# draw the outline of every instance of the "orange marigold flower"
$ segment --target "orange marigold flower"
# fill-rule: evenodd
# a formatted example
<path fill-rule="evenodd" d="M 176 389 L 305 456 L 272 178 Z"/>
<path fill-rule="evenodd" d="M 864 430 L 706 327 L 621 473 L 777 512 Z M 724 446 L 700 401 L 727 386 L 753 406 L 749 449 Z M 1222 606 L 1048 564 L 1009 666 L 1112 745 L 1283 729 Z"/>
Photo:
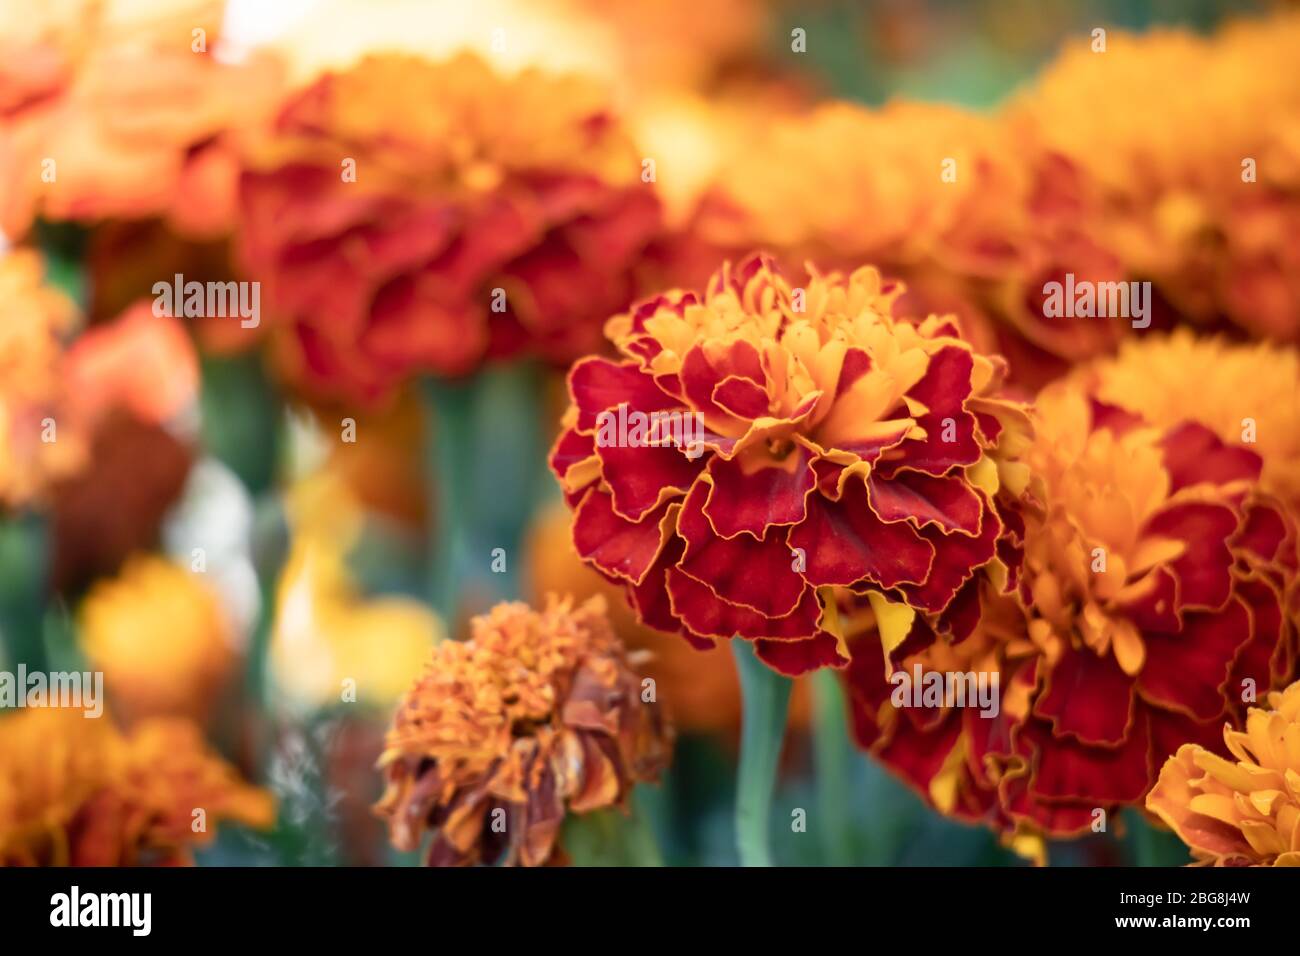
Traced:
<path fill-rule="evenodd" d="M 64 865 L 97 866 L 163 865 L 190 862 L 192 848 L 211 843 L 218 821 L 232 821 L 259 828 L 269 828 L 275 814 L 271 795 L 241 782 L 234 770 L 208 749 L 196 727 L 182 720 L 163 719 L 146 722 L 125 737 L 105 718 L 89 719 L 77 711 L 49 708 L 24 710 L 0 720 L 0 865 Z M 204 827 L 197 827 L 195 810 L 202 810 Z"/>
<path fill-rule="evenodd" d="M 1012 373 L 1034 384 L 1040 369 L 1060 373 L 1065 362 L 1110 350 L 1124 326 L 1090 319 L 1043 318 L 1043 286 L 1070 271 L 1082 280 L 1101 281 L 1121 278 L 1118 260 L 1077 225 L 1087 199 L 1076 164 L 1052 153 L 1000 119 L 938 104 L 896 102 L 875 110 L 848 103 L 832 103 L 766 124 L 764 132 L 746 138 L 735 155 L 718 166 L 717 181 L 700 208 L 696 232 L 724 249 L 766 248 L 798 263 L 810 259 L 840 268 L 870 261 L 908 285 L 904 306 L 913 312 L 955 311 L 980 349 L 1009 355 Z"/>
<path fill-rule="evenodd" d="M 586 80 L 529 70 L 507 78 L 469 54 L 440 64 L 398 55 L 376 55 L 341 73 L 327 75 L 285 105 L 272 138 L 253 152 L 243 185 L 243 259 L 262 280 L 270 312 L 280 321 L 279 352 L 290 376 L 322 394 L 373 400 L 414 371 L 458 375 L 474 371 L 486 358 L 528 350 L 565 363 L 599 342 L 599 322 L 629 298 L 629 268 L 658 223 L 654 192 L 640 182 L 641 159 L 612 116 L 605 92 Z"/>
<path fill-rule="evenodd" d="M 1139 413 L 1145 420 L 1161 427 L 1171 427 L 1186 419 L 1203 423 L 1228 445 L 1244 445 L 1262 457 L 1261 486 L 1290 504 L 1293 514 L 1300 514 L 1300 369 L 1300 354 L 1293 348 L 1264 343 L 1236 344 L 1217 337 L 1198 337 L 1185 328 L 1166 336 L 1141 336 L 1126 342 L 1114 359 L 1098 361 L 1077 372 L 1088 389 L 1102 401 Z"/>
<path fill-rule="evenodd" d="M 236 632 L 218 596 L 198 576 L 158 555 L 139 555 L 129 560 L 115 577 L 97 580 L 85 598 L 78 613 L 81 646 L 94 669 L 103 671 L 115 712 L 127 719 L 168 715 L 185 716 L 204 723 L 236 664 Z"/>
<path fill-rule="evenodd" d="M 913 623 L 901 639 L 886 640 L 888 619 L 848 618 L 853 660 L 847 675 L 857 738 L 946 813 L 991 823 L 1024 851 L 1035 854 L 1040 835 L 1070 836 L 1089 830 L 1095 809 L 1139 802 L 1153 785 L 1156 766 L 1187 741 L 1210 747 L 1224 720 L 1240 720 L 1246 690 L 1283 685 L 1295 668 L 1295 632 L 1286 604 L 1297 577 L 1296 532 L 1287 511 L 1259 489 L 1260 458 L 1251 451 L 1227 445 L 1197 422 L 1153 427 L 1065 382 L 1041 393 L 1034 414 L 1035 441 L 1024 457 L 1034 476 L 1025 510 L 1017 601 L 981 583 L 980 614 L 968 637 L 955 641 Z M 998 676 L 998 705 L 987 712 L 951 701 L 897 713 L 890 677 L 917 667 L 928 672 Z M 879 666 L 882 644 L 890 663 L 883 677 Z"/>
<path fill-rule="evenodd" d="M 0 258 L 0 301 L 5 305 L 0 320 L 0 507 L 26 505 L 43 496 L 52 480 L 78 468 L 86 455 L 84 441 L 72 416 L 62 416 L 62 377 L 65 340 L 72 335 L 80 319 L 75 305 L 64 293 L 44 283 L 44 269 L 39 255 L 29 250 L 18 250 Z"/>
<path fill-rule="evenodd" d="M 469 641 L 438 644 L 428 665 L 399 708 L 379 764 L 384 770 L 388 787 L 376 810 L 387 819 L 393 844 L 405 851 L 418 848 L 427 828 L 435 832 L 426 860 L 431 866 L 497 862 L 534 866 L 563 861 L 558 834 L 567 812 L 584 813 L 624 803 L 634 783 L 655 779 L 669 759 L 671 736 L 655 705 L 642 702 L 641 682 L 608 621 L 601 597 L 578 606 L 552 599 L 540 613 L 518 603 L 501 604 L 472 621 Z"/>
<path fill-rule="evenodd" d="M 883 283 L 876 270 L 811 275 L 805 287 L 795 288 L 764 255 L 717 271 L 703 293 L 675 291 L 642 302 L 606 325 L 622 361 L 593 357 L 577 362 L 568 377 L 572 405 L 550 459 L 574 514 L 574 541 L 578 554 L 625 590 L 642 623 L 681 634 L 700 648 L 734 635 L 755 642 L 758 656 L 786 675 L 846 663 L 848 655 L 831 606 L 837 588 L 935 616 L 944 631 L 960 625 L 946 614 L 980 568 L 1012 559 L 1004 540 L 1005 516 L 1027 478 L 1022 465 L 998 458 L 1023 443 L 1027 420 L 1020 407 L 996 397 L 1005 369 L 1001 360 L 980 355 L 963 339 L 952 316 L 916 321 L 892 315 L 901 286 Z"/>
<path fill-rule="evenodd" d="M 224 3 L 200 0 L 177 6 L 88 2 L 52 5 L 44 29 L 21 28 L 0 49 L 16 57 L 20 66 L 0 73 L 0 184 L 0 228 L 12 237 L 24 234 L 36 215 L 59 221 L 165 217 L 179 233 L 196 236 L 217 236 L 230 230 L 239 166 L 229 134 L 233 127 L 256 123 L 267 115 L 279 90 L 277 67 L 257 58 L 241 65 L 219 63 L 210 55 Z"/>
<path fill-rule="evenodd" d="M 1164 820 L 1190 848 L 1198 863 L 1220 866 L 1300 866 L 1300 682 L 1268 696 L 1268 708 L 1251 707 L 1242 732 L 1225 725 L 1223 736 L 1231 760 L 1191 743 L 1182 745 L 1164 764 L 1157 783 L 1146 799 L 1146 808 Z"/>
<path fill-rule="evenodd" d="M 1204 324 L 1225 316 L 1255 334 L 1293 341 L 1300 335 L 1300 244 L 1293 240 L 1300 223 L 1300 84 L 1292 62 L 1300 37 L 1300 15 L 1289 13 L 1233 26 L 1208 39 L 1180 31 L 1154 30 L 1140 37 L 1111 32 L 1103 56 L 1084 43 L 1068 48 L 1012 109 L 1013 121 L 1032 128 L 1032 137 L 1082 170 L 1095 200 L 1082 211 L 1087 227 L 1118 253 L 1132 276 L 1153 280 L 1178 312 Z M 1260 104 L 1260 110 L 1242 110 L 1241 103 Z"/>

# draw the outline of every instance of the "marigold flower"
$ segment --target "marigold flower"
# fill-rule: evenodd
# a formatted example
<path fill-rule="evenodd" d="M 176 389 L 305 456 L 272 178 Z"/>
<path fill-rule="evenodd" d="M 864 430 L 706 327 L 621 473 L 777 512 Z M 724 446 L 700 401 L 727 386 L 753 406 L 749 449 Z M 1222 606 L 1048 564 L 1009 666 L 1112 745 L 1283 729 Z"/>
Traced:
<path fill-rule="evenodd" d="M 584 80 L 531 70 L 506 78 L 469 54 L 439 64 L 397 55 L 375 55 L 343 73 L 326 75 L 287 104 L 279 117 L 275 136 L 252 152 L 242 189 L 243 260 L 263 281 L 267 309 L 280 321 L 279 352 L 290 376 L 320 394 L 376 399 L 416 370 L 452 376 L 474 371 L 486 358 L 526 350 L 563 362 L 591 348 L 599 338 L 599 320 L 627 302 L 630 289 L 627 270 L 657 225 L 657 202 L 640 180 L 641 160 L 614 120 L 603 90 Z"/>
<path fill-rule="evenodd" d="M 36 215 L 55 220 L 166 218 L 177 232 L 195 236 L 221 235 L 230 229 L 239 166 L 229 133 L 234 126 L 256 123 L 268 113 L 278 92 L 278 70 L 261 58 L 238 65 L 218 63 L 208 51 L 215 44 L 223 3 L 195 0 L 178 9 L 175 4 L 82 3 L 53 5 L 43 29 L 20 28 L 0 49 L 16 57 L 18 65 L 0 74 L 0 123 L 6 145 L 0 148 L 0 228 L 12 237 L 24 235 Z"/>
<path fill-rule="evenodd" d="M 1300 682 L 1268 695 L 1268 708 L 1252 706 L 1247 714 L 1244 731 L 1225 726 L 1222 737 L 1232 760 L 1192 743 L 1182 745 L 1164 764 L 1157 783 L 1146 799 L 1146 808 L 1161 817 L 1187 845 L 1199 863 L 1220 866 L 1300 866 Z"/>
<path fill-rule="evenodd" d="M 1088 199 L 1075 164 L 1047 151 L 1031 137 L 1001 119 L 938 104 L 896 102 L 875 110 L 851 103 L 833 103 L 767 123 L 764 132 L 746 137 L 736 154 L 718 166 L 717 180 L 699 209 L 696 233 L 724 249 L 766 248 L 796 263 L 809 259 L 843 269 L 867 261 L 907 283 L 904 307 L 914 313 L 955 311 L 980 349 L 1009 355 L 1013 374 L 1033 385 L 1044 372 L 1059 374 L 1065 363 L 1110 350 L 1123 331 L 1122 324 L 1060 318 L 1044 320 L 1042 287 L 1070 270 L 1080 279 L 1103 281 L 1122 278 L 1116 257 L 1077 225 Z"/>
<path fill-rule="evenodd" d="M 1300 514 L 1300 355 L 1295 349 L 1266 343 L 1236 344 L 1217 337 L 1198 337 L 1185 328 L 1166 336 L 1140 336 L 1125 343 L 1115 358 L 1092 363 L 1076 372 L 1086 387 L 1102 401 L 1138 413 L 1144 420 L 1162 427 L 1172 427 L 1184 420 L 1194 420 L 1210 428 L 1228 445 L 1244 445 L 1262 457 L 1261 487 L 1290 504 L 1293 514 Z"/>
<path fill-rule="evenodd" d="M 192 848 L 212 842 L 218 821 L 236 822 L 259 828 L 269 828 L 275 813 L 271 795 L 241 782 L 234 769 L 208 750 L 195 726 L 179 719 L 150 720 L 124 736 L 106 718 L 88 719 L 78 711 L 50 708 L 24 710 L 0 720 L 0 865 L 119 866 L 190 863 Z M 196 826 L 200 809 L 204 826 Z"/>
<path fill-rule="evenodd" d="M 574 542 L 579 555 L 624 588 L 642 623 L 681 634 L 700 648 L 732 635 L 755 642 L 758 656 L 786 675 L 847 663 L 848 653 L 831 606 L 836 588 L 874 596 L 877 601 L 942 617 L 978 569 L 998 561 L 1005 511 L 1025 484 L 1024 467 L 997 458 L 1023 442 L 1027 420 L 1017 405 L 996 398 L 1004 363 L 973 351 L 950 316 L 915 321 L 892 316 L 901 286 L 883 283 L 875 269 L 812 276 L 797 290 L 766 257 L 757 255 L 716 273 L 703 293 L 675 291 L 642 302 L 606 325 L 622 361 L 593 357 L 577 362 L 568 377 L 572 404 L 550 460 L 574 513 Z"/>
<path fill-rule="evenodd" d="M 1287 511 L 1258 489 L 1259 456 L 1225 444 L 1203 425 L 1189 422 L 1157 429 L 1066 382 L 1042 392 L 1034 412 L 1035 440 L 1024 456 L 1034 476 L 1017 543 L 1024 553 L 1014 598 L 981 581 L 975 623 L 966 637 L 955 641 L 914 621 L 900 640 L 883 640 L 886 624 L 866 614 L 845 615 L 853 658 L 846 675 L 857 739 L 947 814 L 994 825 L 1021 852 L 1041 857 L 1041 836 L 1072 836 L 1090 830 L 1095 810 L 1136 803 L 1146 796 L 1160 762 L 1187 741 L 1209 745 L 1224 719 L 1239 720 L 1247 690 L 1284 684 L 1295 664 L 1294 628 L 1286 606 L 1296 578 L 1296 532 Z M 987 713 L 954 701 L 897 712 L 890 677 L 920 666 L 922 673 L 997 675 L 998 704 Z M 882 649 L 889 663 L 883 677 L 879 665 Z"/>
<path fill-rule="evenodd" d="M 501 604 L 472 621 L 469 641 L 442 643 L 399 708 L 379 762 L 388 785 L 376 811 L 387 820 L 394 845 L 405 851 L 418 848 L 427 828 L 435 832 L 426 860 L 430 865 L 493 863 L 504 855 L 506 863 L 533 866 L 563 862 L 558 833 L 567 812 L 581 814 L 622 804 L 635 783 L 655 779 L 669 760 L 671 735 L 654 704 L 642 702 L 641 683 L 607 619 L 603 599 L 593 598 L 579 606 L 552 599 L 540 613 L 518 603 Z"/>
<path fill-rule="evenodd" d="M 1035 649 L 1037 690 L 1029 716 L 1011 736 L 1012 753 L 999 787 L 1006 812 L 1051 833 L 1078 832 L 1090 825 L 1093 807 L 1138 802 L 1153 784 L 1154 768 L 1184 742 L 1208 743 L 1224 719 L 1241 719 L 1248 688 L 1267 689 L 1287 682 L 1295 665 L 1294 629 L 1287 603 L 1297 576 L 1296 531 L 1287 510 L 1259 489 L 1260 457 L 1248 449 L 1224 444 L 1211 430 L 1194 421 L 1158 429 L 1065 383 L 1041 393 L 1036 408 L 1036 441 L 1026 460 L 1041 483 L 1042 510 L 1028 516 L 1020 594 L 1028 613 L 1026 636 Z"/>
<path fill-rule="evenodd" d="M 1032 137 L 1082 170 L 1093 199 L 1082 211 L 1085 227 L 1118 253 L 1131 277 L 1154 280 L 1163 296 L 1181 314 L 1203 324 L 1224 316 L 1257 335 L 1289 340 L 1300 336 L 1300 246 L 1293 239 L 1300 221 L 1300 139 L 1295 132 L 1300 110 L 1300 84 L 1291 63 L 1300 36 L 1300 16 L 1289 13 L 1234 25 L 1210 39 L 1175 30 L 1154 30 L 1140 37 L 1110 32 L 1104 56 L 1082 43 L 1068 48 L 1011 109 L 1011 122 L 1031 127 Z M 1241 103 L 1267 104 L 1267 122 Z"/>
<path fill-rule="evenodd" d="M 79 612 L 80 644 L 94 669 L 103 671 L 115 711 L 128 720 L 154 716 L 186 716 L 203 724 L 236 665 L 236 634 L 218 595 L 196 575 L 158 555 L 138 555 L 128 561 L 115 577 L 98 580 L 85 597 Z"/>

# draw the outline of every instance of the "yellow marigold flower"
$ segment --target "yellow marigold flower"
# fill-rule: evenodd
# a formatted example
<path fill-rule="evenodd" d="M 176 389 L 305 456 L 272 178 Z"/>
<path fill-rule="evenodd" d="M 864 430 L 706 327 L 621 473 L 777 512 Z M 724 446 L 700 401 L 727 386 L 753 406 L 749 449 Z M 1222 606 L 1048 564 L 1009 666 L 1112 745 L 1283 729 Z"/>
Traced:
<path fill-rule="evenodd" d="M 623 804 L 635 782 L 656 779 L 669 757 L 671 736 L 655 704 L 642 702 L 641 682 L 607 619 L 604 601 L 598 596 L 575 608 L 570 600 L 550 600 L 540 613 L 521 603 L 504 603 L 472 621 L 469 641 L 442 643 L 398 710 L 379 763 L 388 787 L 376 810 L 387 820 L 393 845 L 408 851 L 419 847 L 427 827 L 435 832 L 426 860 L 431 866 L 497 862 L 533 866 L 564 861 L 558 835 L 567 812 L 583 813 Z"/>
<path fill-rule="evenodd" d="M 275 806 L 270 794 L 241 782 L 235 770 L 207 749 L 196 727 L 182 720 L 162 719 L 145 722 L 126 737 L 107 718 L 87 719 L 78 711 L 59 709 L 27 709 L 0 720 L 0 865 L 68 865 L 103 866 L 189 863 L 191 848 L 212 842 L 217 821 L 232 821 L 259 828 L 271 826 Z"/>
<path fill-rule="evenodd" d="M 1225 314 L 1250 332 L 1291 340 L 1300 335 L 1300 246 L 1292 240 L 1300 220 L 1300 81 L 1292 62 L 1300 37 L 1300 15 L 1290 13 L 1235 26 L 1208 40 L 1183 31 L 1155 30 L 1140 37 L 1111 32 L 1104 54 L 1097 54 L 1086 41 L 1066 50 L 1012 109 L 1013 122 L 1031 126 L 1033 136 L 1083 170 L 1094 199 L 1084 216 L 1106 244 L 1117 251 L 1131 275 L 1157 282 L 1162 295 L 1182 314 L 1205 323 Z"/>
<path fill-rule="evenodd" d="M 1139 413 L 1147 422 L 1167 428 L 1189 419 L 1207 426 L 1226 443 L 1248 447 L 1264 459 L 1260 486 L 1291 503 L 1300 512 L 1300 354 L 1295 349 L 1267 344 L 1235 344 L 1218 337 L 1198 337 L 1185 329 L 1166 336 L 1143 336 L 1126 342 L 1116 358 L 1099 361 L 1077 373 L 1100 400 Z"/>
<path fill-rule="evenodd" d="M 0 302 L 5 303 L 0 319 L 0 507 L 26 504 L 43 495 L 52 480 L 75 469 L 84 460 L 85 448 L 73 417 L 60 414 L 60 382 L 64 357 L 64 340 L 72 334 L 80 318 L 75 305 L 64 293 L 44 283 L 44 271 L 39 254 L 28 250 L 19 250 L 0 258 Z M 54 422 L 53 441 L 44 440 L 50 436 L 50 419 Z"/>
<path fill-rule="evenodd" d="M 360 532 L 362 516 L 359 504 L 343 475 L 327 469 L 299 482 L 289 493 L 289 512 L 294 541 L 280 578 L 269 660 L 276 685 L 302 706 L 323 707 L 338 703 L 355 690 L 355 699 L 386 707 L 396 701 L 445 631 L 439 618 L 428 607 L 412 599 L 398 596 L 364 597 L 359 594 L 346 565 L 346 554 Z"/>
<path fill-rule="evenodd" d="M 1285 690 L 1268 695 L 1268 708 L 1250 708 L 1243 732 L 1224 726 L 1223 738 L 1232 759 L 1226 759 L 1195 744 L 1185 744 L 1165 762 L 1156 785 L 1147 798 L 1146 807 L 1167 823 L 1191 850 L 1198 863 L 1218 865 L 1300 866 L 1300 681 Z"/>
<path fill-rule="evenodd" d="M 167 715 L 187 716 L 201 723 L 207 719 L 237 660 L 235 632 L 217 594 L 199 576 L 158 555 L 138 555 L 130 559 L 115 577 L 100 579 L 89 591 L 80 609 L 79 632 L 82 647 L 95 670 L 102 670 L 116 711 L 129 719 Z"/>

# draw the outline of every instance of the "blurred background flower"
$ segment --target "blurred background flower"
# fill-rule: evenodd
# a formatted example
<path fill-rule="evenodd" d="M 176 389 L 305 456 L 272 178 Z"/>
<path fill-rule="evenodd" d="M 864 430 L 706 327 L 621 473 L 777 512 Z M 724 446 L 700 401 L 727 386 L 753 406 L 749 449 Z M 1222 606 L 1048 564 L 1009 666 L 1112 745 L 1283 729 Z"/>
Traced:
<path fill-rule="evenodd" d="M 508 78 L 466 53 L 442 64 L 392 55 L 367 58 L 345 72 L 327 75 L 288 102 L 277 119 L 274 137 L 253 150 L 242 190 L 241 253 L 247 268 L 263 278 L 269 310 L 283 328 L 275 343 L 286 375 L 315 394 L 375 402 L 415 371 L 456 377 L 473 371 L 487 358 L 524 351 L 564 362 L 597 343 L 601 321 L 627 301 L 631 263 L 655 228 L 658 214 L 653 192 L 639 185 L 640 161 L 601 88 L 578 78 L 530 72 Z"/>
<path fill-rule="evenodd" d="M 181 720 L 146 721 L 127 734 L 117 731 L 108 718 L 90 719 L 75 711 L 33 709 L 5 718 L 0 725 L 0 863 L 7 865 L 174 865 L 190 862 L 192 848 L 210 843 L 220 820 L 266 828 L 274 815 L 272 795 L 243 783 L 233 769 L 209 751 L 195 727 Z"/>

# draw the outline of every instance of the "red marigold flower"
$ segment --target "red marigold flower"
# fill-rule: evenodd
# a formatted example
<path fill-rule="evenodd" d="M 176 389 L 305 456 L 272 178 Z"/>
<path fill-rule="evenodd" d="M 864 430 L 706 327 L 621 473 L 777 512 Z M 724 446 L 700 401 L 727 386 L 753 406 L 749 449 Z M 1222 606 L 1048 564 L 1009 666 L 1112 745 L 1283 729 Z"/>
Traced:
<path fill-rule="evenodd" d="M 374 400 L 416 370 L 451 376 L 472 372 L 488 357 L 528 350 L 565 363 L 599 341 L 599 322 L 630 297 L 629 267 L 658 224 L 658 206 L 652 191 L 640 182 L 641 161 L 612 115 L 605 93 L 589 81 L 530 70 L 511 77 L 500 76 L 475 56 L 465 54 L 442 64 L 399 55 L 371 56 L 345 72 L 327 75 L 286 103 L 271 139 L 252 151 L 242 190 L 244 262 L 263 281 L 269 313 L 282 325 L 277 347 L 291 377 L 318 392 Z"/>
<path fill-rule="evenodd" d="M 1095 806 L 1139 801 L 1153 784 L 1154 767 L 1186 741 L 1215 748 L 1224 719 L 1241 720 L 1251 690 L 1285 685 L 1295 665 L 1294 631 L 1286 603 L 1297 576 L 1296 531 L 1286 509 L 1258 489 L 1262 459 L 1247 448 L 1228 446 L 1203 424 L 1189 423 L 1159 429 L 1145 428 L 1142 420 L 1064 386 L 1039 395 L 1036 418 L 1039 435 L 1027 461 L 1043 483 L 1044 510 L 1029 521 L 1021 595 L 1029 611 L 1028 636 L 1039 650 L 1038 691 L 1031 716 L 1018 731 L 1002 792 L 1008 811 L 1053 832 L 1078 831 L 1089 823 Z"/>
<path fill-rule="evenodd" d="M 1096 810 L 1140 802 L 1154 783 L 1155 767 L 1186 742 L 1223 752 L 1217 738 L 1225 720 L 1238 722 L 1255 694 L 1286 683 L 1295 668 L 1295 635 L 1288 604 L 1297 578 L 1296 532 L 1287 510 L 1259 489 L 1260 457 L 1248 449 L 1229 446 L 1198 422 L 1152 428 L 1134 414 L 1097 401 L 1071 381 L 1040 394 L 1034 416 L 1035 439 L 1025 458 L 1034 475 L 1023 531 L 1024 559 L 1018 586 L 1019 606 L 985 592 L 978 625 L 965 641 L 944 641 L 913 627 L 891 656 L 893 666 L 944 672 L 997 672 L 1001 698 L 996 714 L 986 715 L 946 704 L 898 717 L 888 707 L 889 683 L 878 674 L 879 640 L 869 635 L 856 644 L 849 678 L 859 739 L 946 811 L 990 821 L 1010 835 L 1074 835 L 1090 829 Z"/>
<path fill-rule="evenodd" d="M 786 675 L 846 663 L 848 656 L 832 605 L 838 589 L 943 618 L 980 567 L 998 563 L 1007 507 L 1026 479 L 1022 465 L 996 458 L 1021 441 L 1027 421 L 1019 407 L 995 397 L 1005 364 L 974 352 L 950 316 L 913 321 L 892 315 L 901 286 L 883 283 L 875 269 L 810 276 L 805 288 L 795 288 L 765 255 L 717 271 L 702 294 L 678 290 L 645 301 L 606 324 L 623 360 L 586 357 L 569 372 L 571 406 L 550 460 L 573 512 L 576 551 L 609 579 L 622 585 L 644 624 L 680 634 L 701 649 L 734 635 L 755 642 L 759 657 Z M 964 626 L 944 617 L 943 629 Z"/>
<path fill-rule="evenodd" d="M 563 862 L 558 833 L 567 812 L 585 813 L 622 804 L 636 782 L 655 779 L 669 759 L 671 735 L 655 706 L 642 701 L 641 683 L 607 618 L 603 599 L 596 597 L 579 606 L 552 599 L 540 613 L 520 603 L 504 603 L 472 621 L 469 641 L 439 643 L 426 670 L 401 703 L 379 762 L 388 786 L 375 810 L 387 820 L 393 845 L 408 851 L 418 848 L 427 828 L 435 833 L 426 858 L 429 865 L 459 865 L 497 862 L 533 866 Z"/>

